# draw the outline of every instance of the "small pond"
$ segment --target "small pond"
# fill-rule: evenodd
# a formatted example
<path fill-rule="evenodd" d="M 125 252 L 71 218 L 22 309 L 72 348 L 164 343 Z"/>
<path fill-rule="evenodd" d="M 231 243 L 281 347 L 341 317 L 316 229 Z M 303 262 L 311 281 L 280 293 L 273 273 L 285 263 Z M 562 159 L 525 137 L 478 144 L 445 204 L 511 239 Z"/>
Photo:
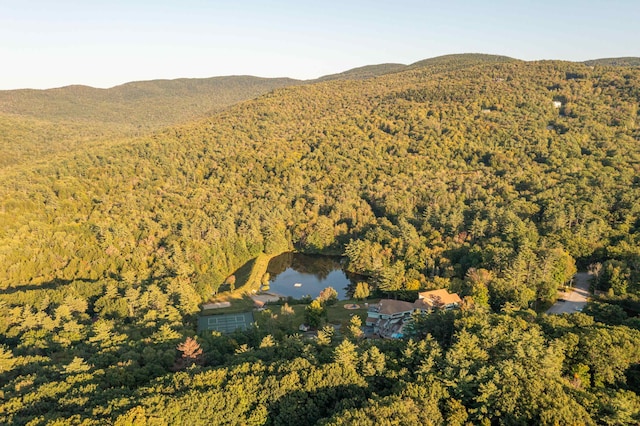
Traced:
<path fill-rule="evenodd" d="M 285 253 L 272 259 L 268 266 L 267 271 L 270 275 L 270 288 L 269 293 L 292 297 L 298 299 L 309 296 L 313 299 L 319 295 L 320 291 L 327 287 L 332 287 L 337 291 L 339 300 L 348 299 L 347 288 L 353 282 L 342 268 L 341 262 L 339 257 L 299 254 L 301 253 Z"/>

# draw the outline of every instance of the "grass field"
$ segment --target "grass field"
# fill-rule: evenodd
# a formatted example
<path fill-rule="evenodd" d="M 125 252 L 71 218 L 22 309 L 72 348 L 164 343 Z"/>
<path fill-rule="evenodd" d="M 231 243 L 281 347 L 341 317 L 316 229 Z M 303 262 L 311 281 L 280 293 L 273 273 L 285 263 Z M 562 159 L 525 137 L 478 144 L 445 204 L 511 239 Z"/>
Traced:
<path fill-rule="evenodd" d="M 353 315 L 357 315 L 361 318 L 363 325 L 367 317 L 367 309 L 362 301 L 351 300 L 338 301 L 335 305 L 327 306 L 327 322 L 334 325 L 340 325 L 343 327 L 347 327 Z M 289 318 L 290 326 L 295 329 L 304 322 L 304 314 L 305 310 L 308 305 L 304 304 L 294 304 L 289 306 L 296 312 Z M 281 305 L 266 305 L 267 312 L 261 313 L 262 321 L 267 321 L 266 315 L 270 316 L 272 314 L 282 317 L 280 313 Z M 355 309 L 345 309 L 344 306 L 354 304 L 359 304 L 361 308 Z M 377 300 L 369 300 L 369 305 L 377 303 Z"/>
<path fill-rule="evenodd" d="M 242 312 L 253 309 L 254 305 L 253 301 L 249 296 L 255 292 L 259 291 L 262 277 L 266 271 L 270 260 L 278 254 L 269 255 L 262 253 L 246 263 L 235 272 L 236 280 L 236 288 L 232 291 L 223 291 L 211 299 L 207 302 L 220 302 L 227 301 L 231 303 L 231 307 L 218 309 L 203 310 L 202 315 Z"/>
<path fill-rule="evenodd" d="M 348 325 L 352 316 L 356 314 L 360 316 L 363 325 L 367 316 L 367 309 L 365 306 L 364 302 L 359 301 L 351 299 L 353 300 L 339 301 L 334 305 L 327 308 L 327 318 L 330 323 L 335 324 L 341 324 L 344 326 Z M 345 309 L 344 306 L 355 304 L 361 305 L 359 309 Z M 367 301 L 369 305 L 377 303 L 377 301 Z"/>

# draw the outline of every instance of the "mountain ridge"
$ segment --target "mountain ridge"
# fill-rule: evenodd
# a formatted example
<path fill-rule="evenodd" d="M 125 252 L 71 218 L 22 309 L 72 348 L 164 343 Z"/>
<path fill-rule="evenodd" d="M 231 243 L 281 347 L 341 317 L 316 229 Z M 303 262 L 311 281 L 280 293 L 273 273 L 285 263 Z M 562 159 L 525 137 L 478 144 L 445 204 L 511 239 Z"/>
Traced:
<path fill-rule="evenodd" d="M 584 61 L 585 64 L 591 66 L 595 65 L 610 66 L 621 66 L 640 67 L 640 57 L 613 57 L 611 58 L 601 58 Z"/>
<path fill-rule="evenodd" d="M 636 424 L 640 416 L 640 324 L 623 310 L 640 301 L 640 156 L 637 105 L 640 92 L 640 69 L 600 67 L 557 61 L 487 63 L 482 66 L 454 56 L 426 66 L 366 79 L 357 70 L 346 79 L 280 88 L 201 118 L 148 132 L 122 143 L 80 144 L 76 150 L 0 170 L 0 266 L 0 323 L 0 423 L 5 424 L 329 424 L 377 424 L 391 418 L 403 424 Z M 214 296 L 232 302 L 229 314 L 252 310 L 253 301 L 230 294 L 239 267 L 257 257 L 291 251 L 319 254 L 344 254 L 344 265 L 372 295 L 347 312 L 355 301 L 305 304 L 293 300 L 255 312 L 256 327 L 229 335 L 195 331 L 201 303 Z M 412 318 L 402 339 L 364 339 L 360 327 L 379 300 L 393 298 L 414 302 L 419 291 L 446 287 L 464 300 L 461 308 Z M 606 295 L 570 316 L 543 314 L 575 273 L 577 261 L 598 273 L 593 284 Z M 45 144 L 66 130 L 31 118 L 21 124 Z M 298 325 L 315 321 L 317 340 L 298 335 Z"/>
<path fill-rule="evenodd" d="M 581 61 L 573 61 L 561 59 L 536 59 L 527 61 L 503 55 L 479 53 L 460 53 L 456 54 L 448 54 L 427 58 L 408 64 L 390 62 L 386 63 L 364 65 L 310 79 L 298 79 L 290 77 L 263 77 L 251 74 L 234 74 L 205 77 L 191 77 L 161 78 L 146 80 L 133 80 L 105 88 L 100 88 L 83 84 L 73 84 L 43 89 L 26 88 L 8 89 L 0 90 L 0 95 L 7 92 L 44 92 L 64 90 L 77 88 L 90 89 L 97 91 L 107 91 L 149 83 L 168 83 L 186 81 L 206 81 L 218 79 L 225 79 L 246 78 L 266 80 L 290 80 L 292 84 L 301 83 L 309 83 L 353 77 L 363 78 L 360 73 L 365 77 L 372 77 L 405 70 L 411 68 L 415 68 L 433 63 L 455 58 L 480 59 L 490 62 L 517 61 L 530 62 L 545 60 L 579 63 L 590 65 L 633 66 L 640 66 L 640 57 L 629 56 L 625 57 L 598 58 Z"/>
<path fill-rule="evenodd" d="M 385 63 L 360 67 L 310 80 L 298 80 L 287 78 L 267 78 L 244 75 L 201 78 L 162 79 L 130 82 L 104 89 L 83 85 L 73 85 L 45 90 L 33 89 L 19 89 L 0 92 L 0 126 L 8 130 L 0 134 L 0 149 L 5 153 L 0 159 L 0 167 L 27 162 L 40 156 L 63 151 L 71 151 L 87 143 L 138 136 L 175 125 L 206 117 L 238 103 L 250 100 L 278 89 L 332 82 L 365 80 L 405 72 L 427 69 L 431 75 L 474 66 L 511 62 L 516 63 L 528 63 L 508 56 L 472 53 L 439 56 L 418 61 L 411 64 Z M 634 58 L 594 60 L 621 65 L 633 62 Z"/>
<path fill-rule="evenodd" d="M 169 98 L 187 110 L 183 113 L 177 113 L 174 106 L 167 105 L 163 102 L 155 107 L 161 112 L 168 108 L 179 120 L 193 117 L 207 111 L 214 111 L 244 100 L 250 99 L 273 89 L 300 84 L 299 80 L 284 78 L 265 78 L 249 76 L 223 76 L 201 79 L 186 79 L 135 81 L 105 89 L 82 85 L 74 85 L 50 89 L 20 89 L 8 91 L 0 91 L 0 112 L 22 115 L 26 115 L 49 120 L 71 119 L 78 121 L 122 122 L 127 120 L 137 125 L 142 125 L 146 121 L 151 120 L 151 127 L 175 123 L 177 118 L 166 119 L 135 115 L 131 116 L 130 112 L 143 105 L 135 102 L 146 101 L 148 105 L 157 104 Z M 195 113 L 187 107 L 194 101 L 200 104 Z"/>
<path fill-rule="evenodd" d="M 433 63 L 458 58 L 474 59 L 480 61 L 498 61 L 502 59 L 509 60 L 520 60 L 515 58 L 499 55 L 480 53 L 458 53 L 437 56 L 423 59 L 409 64 L 395 63 L 368 64 L 306 80 L 287 77 L 262 77 L 250 74 L 234 74 L 199 78 L 195 77 L 181 77 L 170 79 L 161 78 L 148 80 L 134 80 L 115 85 L 107 88 L 99 88 L 88 85 L 80 84 L 73 84 L 57 87 L 42 89 L 24 88 L 0 90 L 0 94 L 7 92 L 27 91 L 32 92 L 43 92 L 74 88 L 86 88 L 93 89 L 97 91 L 107 91 L 134 85 L 141 84 L 161 82 L 165 82 L 169 83 L 183 81 L 205 81 L 217 79 L 224 79 L 247 78 L 269 80 L 290 80 L 293 82 L 315 82 L 333 79 L 338 76 L 348 76 L 351 74 L 357 74 L 358 71 L 370 72 L 373 76 L 378 75 L 385 75 L 377 70 L 386 68 L 395 73 L 397 69 L 422 66 L 423 63 Z"/>
<path fill-rule="evenodd" d="M 312 80 L 298 80 L 287 78 L 267 78 L 243 75 L 202 78 L 163 79 L 131 82 L 105 89 L 82 85 L 73 85 L 45 90 L 33 89 L 20 89 L 0 92 L 0 126 L 8 131 L 0 133 L 0 149 L 5 153 L 0 159 L 0 167 L 27 162 L 45 155 L 74 150 L 88 143 L 138 136 L 208 116 L 238 103 L 250 100 L 278 89 L 336 81 L 362 80 L 423 67 L 431 67 L 438 72 L 449 69 L 494 61 L 493 55 L 477 55 L 461 54 L 429 59 L 427 63 L 410 65 L 394 64 L 369 65 Z"/>

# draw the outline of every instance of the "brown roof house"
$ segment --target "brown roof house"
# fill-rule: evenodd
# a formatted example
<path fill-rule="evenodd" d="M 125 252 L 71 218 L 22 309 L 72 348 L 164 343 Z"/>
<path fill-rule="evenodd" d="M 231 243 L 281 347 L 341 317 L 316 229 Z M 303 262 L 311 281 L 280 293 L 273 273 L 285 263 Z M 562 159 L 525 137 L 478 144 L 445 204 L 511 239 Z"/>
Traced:
<path fill-rule="evenodd" d="M 374 332 L 383 337 L 401 337 L 401 330 L 405 322 L 415 310 L 414 303 L 402 301 L 386 299 L 382 299 L 378 304 L 370 306 L 368 310 L 368 316 L 366 320 L 366 325 L 373 326 Z"/>
<path fill-rule="evenodd" d="M 382 337 L 391 338 L 398 338 L 403 337 L 403 328 L 414 312 L 418 312 L 428 313 L 436 309 L 452 309 L 456 308 L 460 305 L 461 301 L 460 297 L 455 293 L 451 294 L 445 289 L 423 292 L 419 293 L 419 298 L 414 303 L 402 301 L 386 299 L 382 299 L 378 304 L 370 306 L 368 310 L 368 316 L 366 320 L 366 326 L 373 326 L 373 331 Z"/>
<path fill-rule="evenodd" d="M 443 309 L 447 310 L 459 307 L 462 301 L 458 294 L 454 293 L 449 293 L 447 289 L 440 289 L 424 292 L 420 292 L 418 300 L 416 304 L 420 303 L 424 305 L 426 309 L 423 310 Z"/>

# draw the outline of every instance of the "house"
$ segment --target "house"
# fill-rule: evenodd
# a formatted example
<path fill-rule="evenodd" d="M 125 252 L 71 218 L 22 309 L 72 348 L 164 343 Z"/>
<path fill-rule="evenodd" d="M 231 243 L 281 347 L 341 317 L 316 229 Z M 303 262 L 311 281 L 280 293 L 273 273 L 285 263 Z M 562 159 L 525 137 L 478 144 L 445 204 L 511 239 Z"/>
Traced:
<path fill-rule="evenodd" d="M 368 310 L 368 316 L 366 322 L 367 325 L 373 325 L 380 320 L 388 320 L 402 318 L 406 316 L 410 316 L 414 309 L 414 304 L 409 302 L 386 299 L 382 299 L 378 304 L 370 306 Z"/>
<path fill-rule="evenodd" d="M 415 311 L 414 303 L 402 301 L 386 299 L 382 299 L 378 304 L 370 306 L 368 310 L 368 316 L 366 320 L 366 325 L 373 327 L 374 332 L 383 337 L 390 337 L 395 333 L 399 333 L 404 323 L 411 315 Z"/>
<path fill-rule="evenodd" d="M 561 108 L 562 106 L 562 102 L 560 101 L 553 101 L 553 104 L 554 108 Z"/>
<path fill-rule="evenodd" d="M 403 328 L 414 312 L 419 312 L 428 313 L 436 309 L 445 309 L 447 310 L 456 308 L 460 305 L 461 301 L 460 297 L 454 293 L 450 293 L 445 289 L 423 292 L 419 293 L 419 298 L 413 303 L 403 301 L 384 299 L 377 304 L 369 307 L 366 322 L 367 326 L 373 327 L 373 331 L 382 337 L 395 338 L 403 337 Z"/>
<path fill-rule="evenodd" d="M 429 311 L 436 309 L 443 309 L 447 310 L 459 307 L 462 301 L 458 294 L 454 293 L 450 293 L 445 289 L 440 289 L 425 292 L 421 292 L 420 291 L 418 301 L 415 302 L 425 307 L 420 310 Z"/>

